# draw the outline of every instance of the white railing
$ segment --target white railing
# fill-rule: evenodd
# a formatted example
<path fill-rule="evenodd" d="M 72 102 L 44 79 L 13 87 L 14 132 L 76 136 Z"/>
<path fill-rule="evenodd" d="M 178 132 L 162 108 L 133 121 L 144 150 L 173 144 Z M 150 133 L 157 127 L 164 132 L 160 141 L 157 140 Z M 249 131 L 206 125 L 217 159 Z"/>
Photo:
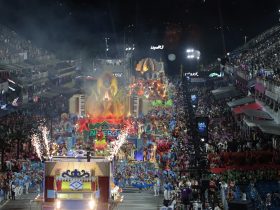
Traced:
<path fill-rule="evenodd" d="M 280 82 L 276 82 L 271 80 L 267 80 L 263 78 L 259 78 L 258 76 L 257 80 L 257 84 L 258 83 L 262 84 L 265 88 L 267 90 L 271 92 L 277 96 L 275 97 L 279 98 L 277 99 L 280 100 Z"/>

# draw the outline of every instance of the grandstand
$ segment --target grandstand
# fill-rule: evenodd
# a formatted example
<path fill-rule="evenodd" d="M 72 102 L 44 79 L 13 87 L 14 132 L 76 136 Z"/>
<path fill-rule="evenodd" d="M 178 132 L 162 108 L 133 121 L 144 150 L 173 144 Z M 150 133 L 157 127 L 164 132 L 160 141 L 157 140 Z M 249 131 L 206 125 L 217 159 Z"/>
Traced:
<path fill-rule="evenodd" d="M 3 63 L 7 64 L 12 63 L 17 63 L 25 60 L 32 59 L 40 59 L 53 57 L 50 53 L 45 50 L 35 47 L 30 40 L 27 40 L 23 38 L 14 31 L 5 26 L 1 25 L 0 26 L 0 46 L 1 44 L 0 53 L 0 63 Z"/>
<path fill-rule="evenodd" d="M 15 91 L 17 96 L 19 96 L 22 103 L 26 103 L 33 100 L 33 98 L 47 95 L 57 95 L 57 88 L 61 87 L 64 91 L 63 86 L 71 87 L 72 80 L 76 77 L 76 60 L 59 60 L 54 55 L 43 49 L 34 46 L 30 40 L 26 40 L 14 31 L 5 26 L 0 25 L 0 62 L 1 76 L 2 80 L 6 81 L 10 80 L 9 84 Z M 13 99 L 8 96 L 13 95 L 14 98 L 15 93 L 11 94 L 11 91 L 6 91 L 5 94 L 6 103 L 10 103 Z M 55 94 L 52 93 L 52 90 L 56 92 Z"/>
<path fill-rule="evenodd" d="M 230 62 L 228 65 L 241 69 L 248 72 L 252 74 L 252 76 L 256 76 L 262 70 L 269 71 L 277 77 L 277 74 L 279 74 L 280 62 L 280 26 L 275 26 L 251 40 L 246 44 L 237 50 L 232 52 L 229 57 Z"/>

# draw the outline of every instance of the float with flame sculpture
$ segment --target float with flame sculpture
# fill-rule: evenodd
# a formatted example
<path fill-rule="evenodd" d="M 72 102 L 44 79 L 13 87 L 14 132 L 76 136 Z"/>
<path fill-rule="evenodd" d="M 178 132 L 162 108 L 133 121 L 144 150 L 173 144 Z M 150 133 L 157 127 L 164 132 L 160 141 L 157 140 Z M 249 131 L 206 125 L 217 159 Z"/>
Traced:
<path fill-rule="evenodd" d="M 125 104 L 123 103 L 124 99 L 124 92 L 118 88 L 118 83 L 116 78 L 110 73 L 106 73 L 99 78 L 98 78 L 97 82 L 96 89 L 92 90 L 91 94 L 86 100 L 85 107 L 87 116 L 90 118 L 96 119 L 100 121 L 111 119 L 116 120 L 122 119 L 125 113 Z"/>
<path fill-rule="evenodd" d="M 94 150 L 104 155 L 108 153 L 109 147 L 110 149 L 108 140 L 112 141 L 117 139 L 117 135 L 115 139 L 114 139 L 107 135 L 108 131 L 105 136 L 105 134 L 102 126 L 104 123 L 108 124 L 107 131 L 117 125 L 121 127 L 124 123 L 124 116 L 126 115 L 125 108 L 125 95 L 123 90 L 119 89 L 117 80 L 112 73 L 105 73 L 97 79 L 96 87 L 92 90 L 90 95 L 86 97 L 85 106 L 86 117 L 78 119 L 77 128 L 78 132 L 83 133 L 89 137 L 92 127 L 100 124 L 101 126 L 97 128 L 94 138 L 92 143 Z"/>
<path fill-rule="evenodd" d="M 136 66 L 136 72 L 140 72 L 140 79 L 137 79 L 130 84 L 129 89 L 130 87 L 129 93 L 132 95 L 144 96 L 148 99 L 167 99 L 168 96 L 167 91 L 167 78 L 165 77 L 164 68 L 163 62 L 159 62 L 154 59 L 150 58 L 146 58 L 139 61 Z"/>
<path fill-rule="evenodd" d="M 154 59 L 148 58 L 146 58 L 141 60 L 137 63 L 136 67 L 136 71 L 141 73 L 142 74 L 146 73 L 148 71 L 156 71 L 156 61 Z"/>

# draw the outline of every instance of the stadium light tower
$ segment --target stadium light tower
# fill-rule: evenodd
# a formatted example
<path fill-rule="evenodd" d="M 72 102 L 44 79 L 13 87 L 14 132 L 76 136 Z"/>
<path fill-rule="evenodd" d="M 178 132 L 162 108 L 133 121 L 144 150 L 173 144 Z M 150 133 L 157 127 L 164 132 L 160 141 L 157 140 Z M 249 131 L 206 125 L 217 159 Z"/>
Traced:
<path fill-rule="evenodd" d="M 134 51 L 135 49 L 135 45 L 134 44 L 131 46 L 129 46 L 125 48 L 125 51 Z"/>
<path fill-rule="evenodd" d="M 187 59 L 192 60 L 199 60 L 200 58 L 200 54 L 201 54 L 199 50 L 196 50 L 192 48 L 188 48 L 186 51 Z"/>

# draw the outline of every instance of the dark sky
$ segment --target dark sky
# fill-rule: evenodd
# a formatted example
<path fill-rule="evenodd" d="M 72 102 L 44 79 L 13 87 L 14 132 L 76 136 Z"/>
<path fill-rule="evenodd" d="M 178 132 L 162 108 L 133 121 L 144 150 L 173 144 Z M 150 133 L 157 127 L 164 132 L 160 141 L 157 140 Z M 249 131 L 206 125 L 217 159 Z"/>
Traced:
<path fill-rule="evenodd" d="M 278 23 L 280 4 L 278 0 L 166 0 L 159 1 L 154 0 L 0 0 L 0 23 L 10 27 L 23 36 L 31 40 L 38 45 L 58 54 L 68 54 L 75 55 L 86 52 L 92 55 L 103 54 L 105 46 L 104 37 L 110 37 L 109 44 L 112 55 L 118 55 L 118 47 L 123 46 L 124 40 L 128 43 L 135 43 L 140 54 L 145 54 L 150 44 L 165 44 L 168 52 L 173 52 L 177 55 L 183 55 L 186 47 L 195 47 L 201 50 L 203 60 L 208 61 L 218 57 L 223 53 L 223 49 L 220 26 L 222 21 L 224 28 L 225 42 L 227 51 L 231 50 L 243 43 L 245 35 L 251 38 L 266 29 Z M 221 9 L 221 16 L 219 16 L 219 5 Z"/>

